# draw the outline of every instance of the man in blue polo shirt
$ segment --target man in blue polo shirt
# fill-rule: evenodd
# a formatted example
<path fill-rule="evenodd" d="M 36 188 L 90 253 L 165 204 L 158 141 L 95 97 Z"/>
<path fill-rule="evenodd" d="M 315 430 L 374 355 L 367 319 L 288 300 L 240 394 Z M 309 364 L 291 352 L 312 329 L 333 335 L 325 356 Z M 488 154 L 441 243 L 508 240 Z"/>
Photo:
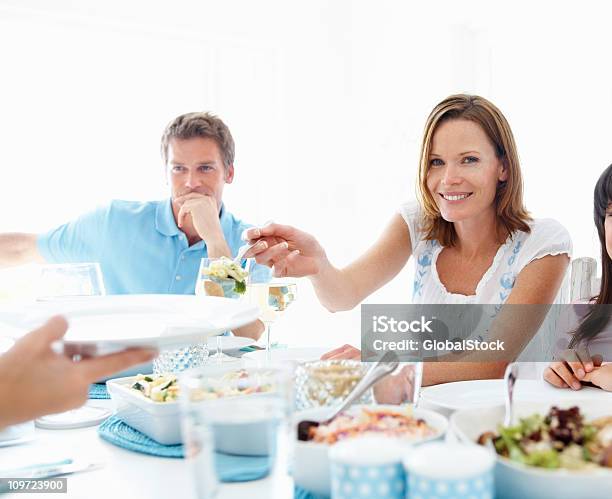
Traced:
<path fill-rule="evenodd" d="M 168 125 L 162 137 L 161 150 L 171 191 L 170 199 L 148 202 L 115 201 L 50 231 L 40 235 L 20 233 L 0 234 L 0 267 L 35 261 L 53 263 L 86 262 L 99 262 L 108 294 L 158 293 L 193 294 L 200 261 L 203 257 L 234 256 L 242 244 L 241 234 L 248 226 L 228 212 L 222 202 L 223 188 L 234 179 L 234 142 L 228 127 L 217 117 L 208 113 L 189 113 L 178 117 Z M 241 335 L 259 337 L 264 327 L 260 323 L 242 328 Z"/>

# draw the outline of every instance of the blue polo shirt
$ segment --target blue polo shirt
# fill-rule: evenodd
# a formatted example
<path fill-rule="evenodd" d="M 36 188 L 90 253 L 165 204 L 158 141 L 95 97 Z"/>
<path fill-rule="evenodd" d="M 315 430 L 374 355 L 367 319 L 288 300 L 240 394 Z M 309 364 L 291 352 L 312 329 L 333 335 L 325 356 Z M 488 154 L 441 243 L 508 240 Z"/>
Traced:
<path fill-rule="evenodd" d="M 202 240 L 190 247 L 184 233 L 177 226 L 172 212 L 171 199 L 161 201 L 137 202 L 114 200 L 107 206 L 95 210 L 39 236 L 37 242 L 39 252 L 50 263 L 100 262 L 107 294 L 138 294 L 142 293 L 179 294 L 194 294 L 197 274 L 201 258 L 207 257 L 207 248 Z M 241 239 L 242 231 L 251 226 L 239 221 L 222 206 L 220 214 L 220 223 L 227 243 L 234 256 L 244 243 Z"/>

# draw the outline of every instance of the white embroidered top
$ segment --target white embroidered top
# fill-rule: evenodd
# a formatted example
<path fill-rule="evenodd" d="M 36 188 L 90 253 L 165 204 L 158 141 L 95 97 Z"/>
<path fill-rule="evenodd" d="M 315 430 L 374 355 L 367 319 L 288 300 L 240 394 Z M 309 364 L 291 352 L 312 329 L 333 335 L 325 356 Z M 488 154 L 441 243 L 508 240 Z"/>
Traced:
<path fill-rule="evenodd" d="M 510 235 L 506 241 L 498 250 L 491 265 L 479 282 L 474 295 L 463 295 L 447 291 L 437 273 L 436 261 L 443 247 L 438 241 L 423 240 L 423 232 L 420 228 L 421 210 L 418 202 L 410 202 L 401 206 L 400 213 L 409 228 L 413 256 L 416 264 L 413 289 L 412 303 L 433 304 L 499 304 L 495 308 L 497 313 L 508 298 L 514 286 L 516 278 L 522 269 L 531 262 L 548 255 L 567 254 L 571 259 L 572 243 L 568 232 L 558 221 L 551 219 L 538 219 L 529 223 L 532 232 L 517 231 Z M 531 359 L 547 359 L 552 357 L 556 336 L 553 319 L 544 323 L 516 360 Z M 541 378 L 541 374 L 547 363 L 523 362 L 521 366 L 521 377 L 530 377 Z M 562 287 L 553 303 L 561 303 L 565 301 Z"/>
<path fill-rule="evenodd" d="M 421 210 L 418 202 L 410 202 L 401 206 L 400 213 L 409 228 L 413 256 L 416 264 L 412 303 L 437 304 L 503 304 L 510 295 L 517 276 L 524 267 L 532 261 L 548 255 L 567 254 L 571 259 L 572 243 L 568 232 L 558 221 L 551 219 L 538 219 L 530 222 L 531 233 L 515 231 L 498 250 L 491 265 L 479 282 L 474 295 L 465 295 L 448 292 L 438 276 L 436 262 L 443 247 L 438 241 L 429 241 L 422 239 L 423 234 L 420 228 Z"/>

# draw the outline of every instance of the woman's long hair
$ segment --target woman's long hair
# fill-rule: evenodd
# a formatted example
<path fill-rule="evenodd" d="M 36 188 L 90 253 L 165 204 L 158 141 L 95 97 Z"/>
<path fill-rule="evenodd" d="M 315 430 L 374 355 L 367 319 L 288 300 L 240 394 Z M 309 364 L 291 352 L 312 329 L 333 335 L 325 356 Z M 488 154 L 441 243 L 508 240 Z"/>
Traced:
<path fill-rule="evenodd" d="M 601 175 L 594 189 L 594 220 L 600 241 L 601 251 L 602 272 L 601 285 L 598 295 L 591 300 L 594 304 L 579 326 L 573 333 L 573 337 L 569 345 L 569 349 L 577 347 L 582 341 L 587 343 L 597 336 L 606 326 L 610 320 L 609 307 L 597 305 L 612 305 L 612 260 L 608 254 L 606 246 L 605 221 L 608 206 L 612 201 L 612 164 Z"/>

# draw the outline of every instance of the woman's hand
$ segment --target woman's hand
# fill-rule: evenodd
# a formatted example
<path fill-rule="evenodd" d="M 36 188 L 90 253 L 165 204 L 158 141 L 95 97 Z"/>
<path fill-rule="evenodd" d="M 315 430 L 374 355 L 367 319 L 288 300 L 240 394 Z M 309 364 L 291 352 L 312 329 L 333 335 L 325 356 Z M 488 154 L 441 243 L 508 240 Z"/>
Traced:
<path fill-rule="evenodd" d="M 411 254 L 410 234 L 402 217 L 398 212 L 391 220 L 379 238 L 370 249 L 349 265 L 341 269 L 333 266 L 328 259 L 324 250 L 315 237 L 293 227 L 271 223 L 259 228 L 250 228 L 243 232 L 243 239 L 256 244 L 246 253 L 246 257 L 254 257 L 258 263 L 273 267 L 275 276 L 309 277 L 319 300 L 323 306 L 332 312 L 351 310 L 373 292 L 385 284 L 401 271 Z"/>
<path fill-rule="evenodd" d="M 259 228 L 249 228 L 243 234 L 243 238 L 251 244 L 260 241 L 246 253 L 245 258 L 255 258 L 258 263 L 272 267 L 276 277 L 300 277 L 316 275 L 327 261 L 325 252 L 314 236 L 290 226 L 273 223 Z"/>
<path fill-rule="evenodd" d="M 419 393 L 421 380 L 417 378 L 417 366 L 413 364 L 403 366 L 398 372 L 386 376 L 374 385 L 373 389 L 374 399 L 376 403 L 397 405 L 405 403 L 416 403 Z"/>
<path fill-rule="evenodd" d="M 602 364 L 602 357 L 598 355 L 592 357 L 586 348 L 573 350 L 566 350 L 562 353 L 559 361 L 553 362 L 548 366 L 544 372 L 544 379 L 551 384 L 559 388 L 571 388 L 578 391 L 582 386 L 581 381 L 592 381 L 586 377 Z"/>
<path fill-rule="evenodd" d="M 341 360 L 346 359 L 357 360 L 361 360 L 361 351 L 350 345 L 346 344 L 325 354 L 321 357 L 321 360 Z"/>

